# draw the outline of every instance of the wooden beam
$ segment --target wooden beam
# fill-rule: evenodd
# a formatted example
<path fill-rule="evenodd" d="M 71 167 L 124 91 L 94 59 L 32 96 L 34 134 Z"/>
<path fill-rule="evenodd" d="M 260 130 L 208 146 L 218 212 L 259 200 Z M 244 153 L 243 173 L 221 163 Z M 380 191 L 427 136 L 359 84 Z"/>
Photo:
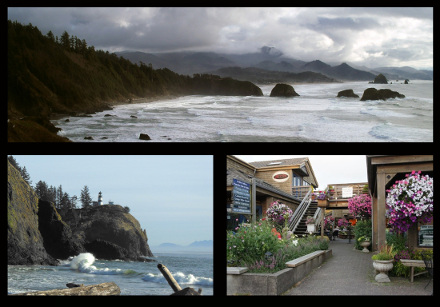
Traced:
<path fill-rule="evenodd" d="M 372 157 L 371 160 L 371 164 L 374 165 L 388 164 L 407 163 L 429 162 L 433 162 L 433 155 L 389 155 L 391 156 L 386 156 Z"/>
<path fill-rule="evenodd" d="M 377 222 L 377 240 L 375 248 L 379 248 L 385 244 L 386 238 L 386 219 L 385 214 L 386 208 L 385 203 L 386 197 L 385 190 L 386 178 L 386 174 L 377 172 L 377 204 L 376 208 L 377 210 L 376 214 Z"/>

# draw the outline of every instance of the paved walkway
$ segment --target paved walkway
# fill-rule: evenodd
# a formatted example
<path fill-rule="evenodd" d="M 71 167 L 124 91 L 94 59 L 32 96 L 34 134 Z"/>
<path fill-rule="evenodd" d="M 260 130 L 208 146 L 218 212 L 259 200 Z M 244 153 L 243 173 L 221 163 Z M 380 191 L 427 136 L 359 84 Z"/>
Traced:
<path fill-rule="evenodd" d="M 312 271 L 307 277 L 294 287 L 288 291 L 283 295 L 431 295 L 433 290 L 433 281 L 424 289 L 427 284 L 429 279 L 427 274 L 416 276 L 413 283 L 409 282 L 409 278 L 397 277 L 390 277 L 391 283 L 379 283 L 375 281 L 375 271 L 373 267 L 371 257 L 373 253 L 364 253 L 359 250 L 354 250 L 354 240 L 349 244 L 347 239 L 337 239 L 334 241 L 330 241 L 330 249 L 332 249 L 332 257 L 326 261 L 319 267 Z"/>

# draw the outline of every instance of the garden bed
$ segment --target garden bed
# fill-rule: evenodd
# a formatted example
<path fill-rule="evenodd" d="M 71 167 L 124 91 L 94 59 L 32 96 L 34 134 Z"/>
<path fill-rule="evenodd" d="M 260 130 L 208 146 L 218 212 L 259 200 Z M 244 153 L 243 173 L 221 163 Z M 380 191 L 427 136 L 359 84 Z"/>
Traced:
<path fill-rule="evenodd" d="M 280 295 L 282 294 L 306 277 L 311 271 L 322 264 L 327 259 L 332 256 L 332 250 L 320 250 L 290 261 L 286 263 L 287 268 L 272 274 L 266 273 L 248 273 L 246 268 L 228 267 L 227 270 L 227 295 Z"/>

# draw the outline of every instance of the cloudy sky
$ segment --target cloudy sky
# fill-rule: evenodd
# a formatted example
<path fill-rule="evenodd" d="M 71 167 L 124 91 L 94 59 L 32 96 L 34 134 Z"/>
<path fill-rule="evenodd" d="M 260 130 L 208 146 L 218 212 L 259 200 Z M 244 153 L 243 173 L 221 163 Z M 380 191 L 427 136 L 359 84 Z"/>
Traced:
<path fill-rule="evenodd" d="M 70 8 L 66 7 L 56 8 L 10 8 L 8 10 L 8 18 L 26 24 L 31 23 L 36 26 L 45 34 L 50 30 L 59 37 L 64 31 L 83 39 L 96 48 L 110 51 L 135 50 L 147 52 L 156 52 L 190 50 L 235 53 L 255 52 L 265 45 L 272 46 L 280 50 L 287 56 L 306 61 L 319 59 L 325 62 L 338 64 L 345 62 L 371 67 L 386 66 L 408 66 L 433 69 L 433 7 L 404 8 L 390 7 L 368 7 L 282 8 L 245 8 L 185 7 L 145 8 L 141 7 L 129 8 L 116 7 L 110 8 Z"/>
<path fill-rule="evenodd" d="M 77 207 L 81 207 L 80 197 L 82 188 L 87 184 L 93 201 L 97 201 L 98 193 L 102 192 L 104 205 L 110 201 L 130 208 L 130 212 L 140 223 L 142 229 L 146 229 L 150 247 L 156 246 L 162 243 L 173 243 L 183 245 L 187 245 L 195 241 L 213 240 L 213 156 L 145 155 L 137 155 L 133 156 L 117 155 L 13 155 L 20 167 L 25 167 L 31 178 L 33 188 L 39 180 L 58 188 L 61 184 L 63 191 L 72 196 L 76 195 L 78 199 Z"/>

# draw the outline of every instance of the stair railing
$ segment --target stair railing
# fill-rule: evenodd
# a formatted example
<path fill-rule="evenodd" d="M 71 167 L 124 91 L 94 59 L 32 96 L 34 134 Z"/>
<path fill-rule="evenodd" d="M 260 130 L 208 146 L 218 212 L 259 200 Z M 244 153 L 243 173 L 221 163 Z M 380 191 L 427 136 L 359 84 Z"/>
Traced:
<path fill-rule="evenodd" d="M 298 225 L 303 217 L 309 206 L 311 202 L 311 196 L 312 190 L 310 189 L 303 199 L 302 201 L 292 216 L 289 220 L 289 230 L 293 232 L 295 231 Z"/>
<path fill-rule="evenodd" d="M 319 227 L 323 218 L 322 209 L 319 207 L 318 207 L 314 214 L 313 219 L 314 217 L 315 225 L 315 229 L 319 229 Z"/>

